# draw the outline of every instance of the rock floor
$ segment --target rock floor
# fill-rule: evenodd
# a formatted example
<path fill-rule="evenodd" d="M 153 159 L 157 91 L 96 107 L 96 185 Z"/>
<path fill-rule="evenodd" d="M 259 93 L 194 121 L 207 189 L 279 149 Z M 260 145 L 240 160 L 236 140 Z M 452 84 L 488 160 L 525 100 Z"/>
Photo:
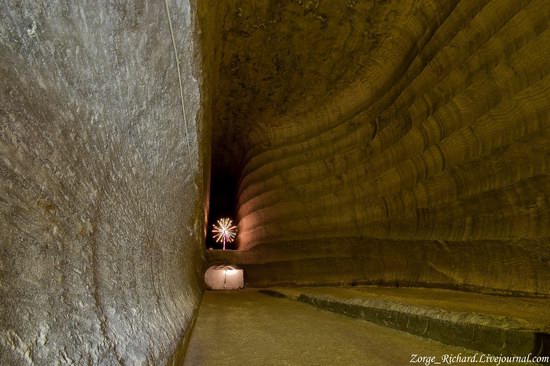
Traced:
<path fill-rule="evenodd" d="M 425 365 L 431 362 L 410 363 L 413 354 L 423 357 L 436 357 L 431 364 L 446 364 L 443 359 L 444 355 L 472 355 L 477 352 L 462 348 L 451 346 L 365 321 L 318 309 L 312 306 L 284 298 L 271 297 L 252 289 L 247 290 L 233 291 L 206 292 L 203 298 L 194 330 L 189 343 L 184 366 L 221 365 L 365 365 L 403 365 L 410 364 Z M 464 362 L 460 365 L 467 365 L 475 363 Z"/>

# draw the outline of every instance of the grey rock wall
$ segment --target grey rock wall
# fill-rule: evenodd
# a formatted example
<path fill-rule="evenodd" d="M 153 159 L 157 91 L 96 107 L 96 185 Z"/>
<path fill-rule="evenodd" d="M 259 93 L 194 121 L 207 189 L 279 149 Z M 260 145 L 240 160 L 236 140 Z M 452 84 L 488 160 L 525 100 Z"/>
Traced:
<path fill-rule="evenodd" d="M 167 363 L 185 340 L 203 291 L 202 278 L 205 201 L 208 176 L 203 169 L 209 159 L 208 116 L 202 111 L 201 72 L 195 8 L 186 0 L 157 1 L 35 1 L 3 0 L 0 7 L 0 365 L 157 365 Z M 174 43 L 181 73 L 179 78 Z M 173 30 L 171 34 L 167 6 Z"/>

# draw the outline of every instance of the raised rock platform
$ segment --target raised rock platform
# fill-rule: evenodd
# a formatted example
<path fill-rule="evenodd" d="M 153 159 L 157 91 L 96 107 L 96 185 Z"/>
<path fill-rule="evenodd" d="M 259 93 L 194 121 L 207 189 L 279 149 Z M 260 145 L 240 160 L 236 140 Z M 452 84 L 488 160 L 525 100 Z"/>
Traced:
<path fill-rule="evenodd" d="M 512 355 L 525 356 L 529 354 L 547 357 L 550 353 L 550 300 L 543 298 L 524 298 L 497 296 L 437 289 L 387 288 L 366 287 L 350 288 L 318 287 L 313 288 L 273 288 L 260 291 L 271 296 L 283 297 L 312 305 L 318 308 L 365 320 L 451 345 L 464 347 L 495 355 Z"/>

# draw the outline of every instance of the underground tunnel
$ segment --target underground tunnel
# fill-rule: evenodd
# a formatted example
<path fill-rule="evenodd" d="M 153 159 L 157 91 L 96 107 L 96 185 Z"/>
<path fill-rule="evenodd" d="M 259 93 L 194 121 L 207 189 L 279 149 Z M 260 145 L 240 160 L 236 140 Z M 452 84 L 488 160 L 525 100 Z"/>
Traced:
<path fill-rule="evenodd" d="M 546 364 L 550 353 L 550 11 L 548 0 L 180 0 L 52 1 L 1 0 L 0 15 L 0 365 L 263 365 Z M 212 228 L 221 218 L 231 218 L 236 234 L 225 247 L 216 241 Z M 220 292 L 206 289 L 211 268 L 224 272 Z"/>

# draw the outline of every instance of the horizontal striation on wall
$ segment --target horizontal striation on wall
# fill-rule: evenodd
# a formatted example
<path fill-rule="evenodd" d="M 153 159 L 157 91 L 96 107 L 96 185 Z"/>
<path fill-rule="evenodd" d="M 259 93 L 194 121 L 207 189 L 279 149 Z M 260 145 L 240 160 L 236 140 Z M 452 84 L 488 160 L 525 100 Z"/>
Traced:
<path fill-rule="evenodd" d="M 388 256 L 396 255 L 408 243 L 446 241 L 457 264 L 456 274 L 444 280 L 428 268 L 426 256 L 419 256 L 409 249 L 410 261 L 390 261 L 375 274 L 366 269 L 373 262 L 350 258 L 341 264 L 349 274 L 345 281 L 389 281 L 436 282 L 502 289 L 507 288 L 505 272 L 513 272 L 522 280 L 510 287 L 517 291 L 550 293 L 536 278 L 547 278 L 550 269 L 547 258 L 543 259 L 550 234 L 550 178 L 549 174 L 550 142 L 550 9 L 544 1 L 464 1 L 457 2 L 416 2 L 391 23 L 378 44 L 364 57 L 361 72 L 346 87 L 334 91 L 312 103 L 279 116 L 260 118 L 247 136 L 250 146 L 240 181 L 238 198 L 239 248 L 243 250 L 267 251 L 272 243 L 296 243 L 288 248 L 291 253 L 307 242 L 309 260 L 313 261 L 316 246 L 322 251 L 340 239 L 357 243 L 356 250 L 368 240 L 370 251 L 381 245 Z M 299 282 L 314 269 L 285 258 L 286 266 L 297 268 L 289 282 Z M 517 263 L 497 254 L 489 255 L 484 246 L 489 241 L 493 250 L 501 250 L 517 257 Z M 492 270 L 483 273 L 482 252 L 490 256 Z M 305 282 L 327 282 L 320 274 Z M 269 259 L 263 266 L 280 266 L 281 262 Z M 395 266 L 411 267 L 397 275 Z M 445 254 L 440 247 L 433 247 L 436 256 Z M 256 263 L 257 280 L 263 267 Z"/>

